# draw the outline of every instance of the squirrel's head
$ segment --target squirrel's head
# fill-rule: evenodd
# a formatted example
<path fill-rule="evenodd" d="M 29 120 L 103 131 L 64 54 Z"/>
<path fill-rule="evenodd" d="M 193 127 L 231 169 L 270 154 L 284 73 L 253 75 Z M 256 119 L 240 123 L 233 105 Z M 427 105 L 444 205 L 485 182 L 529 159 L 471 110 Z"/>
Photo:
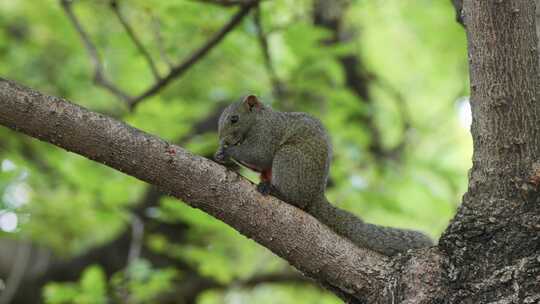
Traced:
<path fill-rule="evenodd" d="M 219 119 L 218 126 L 218 132 L 221 145 L 225 147 L 240 144 L 256 121 L 256 116 L 264 107 L 264 106 L 255 95 L 250 95 L 245 97 L 240 101 L 229 105 L 222 113 Z"/>

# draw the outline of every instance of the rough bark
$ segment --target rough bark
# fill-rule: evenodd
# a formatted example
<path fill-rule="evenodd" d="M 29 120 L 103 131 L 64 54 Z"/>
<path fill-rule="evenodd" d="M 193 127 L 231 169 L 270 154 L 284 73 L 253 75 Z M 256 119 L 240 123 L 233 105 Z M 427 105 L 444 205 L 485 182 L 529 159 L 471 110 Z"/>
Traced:
<path fill-rule="evenodd" d="M 471 86 L 471 104 L 473 115 L 472 132 L 474 144 L 473 167 L 470 172 L 469 187 L 458 213 L 441 239 L 440 246 L 450 259 L 449 269 L 451 294 L 450 303 L 539 303 L 540 295 L 540 197 L 538 192 L 540 183 L 540 115 L 537 45 L 534 18 L 534 1 L 463 1 L 463 13 L 468 39 Z"/>
<path fill-rule="evenodd" d="M 390 278 L 391 268 L 387 258 L 365 249 L 355 247 L 352 243 L 340 237 L 306 213 L 274 198 L 260 196 L 251 183 L 221 166 L 204 158 L 192 154 L 181 148 L 110 118 L 87 110 L 57 97 L 47 96 L 3 79 L 0 82 L 0 124 L 79 154 L 155 185 L 165 192 L 220 219 L 285 259 L 304 273 L 332 290 L 345 299 L 371 303 L 376 303 L 386 295 L 385 280 Z"/>
<path fill-rule="evenodd" d="M 536 12 L 535 19 L 536 27 L 537 45 L 537 53 L 540 59 L 540 0 L 535 0 L 536 8 Z M 539 59 L 539 63 L 540 65 L 540 61 Z"/>

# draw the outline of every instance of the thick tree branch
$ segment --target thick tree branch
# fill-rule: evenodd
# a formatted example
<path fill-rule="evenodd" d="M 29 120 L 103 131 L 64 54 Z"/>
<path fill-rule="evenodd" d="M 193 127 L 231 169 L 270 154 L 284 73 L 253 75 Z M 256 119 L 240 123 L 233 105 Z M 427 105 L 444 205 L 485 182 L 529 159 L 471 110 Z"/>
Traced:
<path fill-rule="evenodd" d="M 122 13 L 119 6 L 118 0 L 110 0 L 110 5 L 114 13 L 117 17 L 119 21 L 122 25 L 124 29 L 139 51 L 143 56 L 147 62 L 156 80 L 159 80 L 160 78 L 159 72 L 156 66 L 152 57 L 148 51 L 144 46 L 135 33 L 133 29 Z"/>
<path fill-rule="evenodd" d="M 386 295 L 385 282 L 391 275 L 388 259 L 374 252 L 356 247 L 349 241 L 337 235 L 308 214 L 274 198 L 261 196 L 249 181 L 213 162 L 190 153 L 179 147 L 117 121 L 70 103 L 60 98 L 45 95 L 0 78 L 0 124 L 79 154 L 155 185 L 165 192 L 184 201 L 193 207 L 198 208 L 223 221 L 285 259 L 299 270 L 337 293 L 345 299 L 374 303 Z"/>
<path fill-rule="evenodd" d="M 94 69 L 94 82 L 98 85 L 106 89 L 122 101 L 127 102 L 131 101 L 131 97 L 109 80 L 105 74 L 105 70 L 101 58 L 97 49 L 84 29 L 82 25 L 74 13 L 72 7 L 73 0 L 60 0 L 61 5 L 73 26 L 76 30 L 80 37 L 91 59 Z"/>
<path fill-rule="evenodd" d="M 143 100 L 158 93 L 163 88 L 168 85 L 171 81 L 185 73 L 188 69 L 200 60 L 212 50 L 215 46 L 219 44 L 228 33 L 237 26 L 248 13 L 254 7 L 258 4 L 259 0 L 251 0 L 241 7 L 237 13 L 216 33 L 206 43 L 196 50 L 187 58 L 179 64 L 173 67 L 167 75 L 155 83 L 139 95 L 131 99 L 129 103 L 131 109 L 135 107 Z"/>

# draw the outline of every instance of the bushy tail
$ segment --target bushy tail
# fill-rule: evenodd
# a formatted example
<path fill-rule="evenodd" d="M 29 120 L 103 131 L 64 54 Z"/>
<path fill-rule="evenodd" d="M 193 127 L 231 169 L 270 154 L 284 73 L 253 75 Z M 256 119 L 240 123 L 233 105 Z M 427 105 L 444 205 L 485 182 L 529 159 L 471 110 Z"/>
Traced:
<path fill-rule="evenodd" d="M 427 247 L 433 245 L 432 240 L 424 234 L 417 231 L 387 227 L 366 223 L 358 217 L 344 210 L 338 208 L 329 203 L 325 198 L 310 207 L 308 212 L 314 216 L 337 233 L 350 240 L 359 247 L 370 249 L 389 256 L 411 249 Z"/>

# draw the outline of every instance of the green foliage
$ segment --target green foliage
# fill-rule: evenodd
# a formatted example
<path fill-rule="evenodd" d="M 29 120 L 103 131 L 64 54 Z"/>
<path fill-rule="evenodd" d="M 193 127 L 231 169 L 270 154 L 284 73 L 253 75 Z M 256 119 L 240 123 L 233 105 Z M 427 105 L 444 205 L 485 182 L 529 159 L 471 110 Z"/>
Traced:
<path fill-rule="evenodd" d="M 69 303 L 78 304 L 101 304 L 107 303 L 106 290 L 106 279 L 102 269 L 98 266 L 93 265 L 87 268 L 83 273 L 78 283 L 67 283 L 63 284 L 59 283 L 52 283 L 48 284 L 44 291 L 45 303 L 48 304 L 65 304 Z"/>
<path fill-rule="evenodd" d="M 156 297 L 162 293 L 167 292 L 172 288 L 172 280 L 178 275 L 178 271 L 171 269 L 154 269 L 148 261 L 144 260 L 136 260 L 130 265 L 126 271 L 120 272 L 114 275 L 111 280 L 111 286 L 120 294 L 119 299 L 125 299 L 127 293 L 131 303 L 151 303 Z"/>
<path fill-rule="evenodd" d="M 178 271 L 171 269 L 154 269 L 148 261 L 142 260 L 135 260 L 125 271 L 121 271 L 115 274 L 108 283 L 103 270 L 98 266 L 94 265 L 87 268 L 83 273 L 78 283 L 49 283 L 44 290 L 45 304 L 93 304 L 108 303 L 108 297 L 117 298 L 121 301 L 129 298 L 130 303 L 150 303 L 161 293 L 169 291 L 172 286 L 173 279 L 178 275 Z M 110 284 L 111 292 L 107 290 L 107 284 Z"/>
<path fill-rule="evenodd" d="M 263 286 L 254 288 L 250 293 L 238 288 L 233 288 L 224 293 L 222 292 L 207 292 L 200 297 L 199 304 L 229 303 L 246 303 L 269 304 L 275 304 L 279 298 L 279 303 L 298 303 L 321 304 L 333 304 L 342 303 L 336 297 L 323 291 L 324 290 L 313 288 L 298 288 L 295 286 Z"/>
<path fill-rule="evenodd" d="M 219 103 L 234 101 L 246 93 L 255 93 L 277 108 L 308 112 L 322 119 L 331 134 L 334 154 L 328 199 L 337 205 L 360 215 L 368 221 L 386 225 L 419 229 L 437 238 L 458 206 L 466 185 L 466 171 L 470 167 L 471 141 L 467 126 L 460 121 L 458 99 L 468 94 L 465 35 L 455 21 L 450 1 L 353 1 L 344 22 L 351 39 L 329 47 L 321 45 L 320 40 L 333 34 L 312 24 L 310 0 L 283 0 L 263 1 L 261 7 L 263 28 L 268 34 L 269 50 L 277 77 L 287 86 L 289 99 L 276 100 L 252 19 L 250 15 L 206 57 L 157 95 L 142 102 L 134 112 L 128 113 L 124 103 L 93 82 L 93 66 L 83 44 L 56 0 L 38 1 L 0 1 L 0 76 L 15 80 L 44 92 L 65 97 L 93 110 L 120 114 L 122 120 L 147 132 L 175 141 L 193 132 L 194 125 L 212 112 Z M 147 188 L 142 182 L 73 154 L 0 127 L 0 218 L 9 211 L 17 216 L 18 222 L 14 232 L 0 231 L 2 237 L 25 238 L 53 249 L 55 256 L 69 258 L 112 240 L 130 226 L 131 211 L 141 200 Z M 190 265 L 202 275 L 226 285 L 263 273 L 278 272 L 288 268 L 286 263 L 226 225 L 201 212 L 167 197 L 148 211 L 155 221 L 147 229 L 144 245 L 154 254 Z M 162 77 L 168 70 L 168 62 L 181 62 L 218 30 L 236 10 L 192 1 L 136 1 L 119 1 L 122 11 L 154 59 Z M 181 270 L 153 265 L 149 260 L 137 260 L 125 271 L 118 271 L 109 279 L 99 266 L 89 266 L 77 282 L 49 282 L 43 294 L 47 303 L 103 303 L 129 295 L 132 303 L 152 303 L 188 275 Z M 137 95 L 151 85 L 154 79 L 143 57 L 123 30 L 106 1 L 79 0 L 73 3 L 74 10 L 101 54 L 108 79 L 130 94 Z M 265 284 L 252 288 L 236 287 L 203 293 L 198 303 L 340 303 L 336 298 L 318 289 L 302 285 Z M 370 101 L 361 100 L 347 85 L 343 67 L 337 58 L 345 54 L 356 56 L 363 64 L 363 73 L 369 76 Z M 398 157 L 378 157 L 368 150 L 374 136 L 361 118 L 371 114 L 379 131 L 383 148 L 390 150 L 406 141 Z M 190 137 L 183 145 L 199 155 L 211 155 L 217 144 L 214 131 Z M 185 224 L 178 239 L 151 230 L 155 224 Z M 257 182 L 257 175 L 242 169 L 242 174 Z M 404 110 L 408 115 L 409 130 L 404 130 Z M 13 194 L 16 189 L 21 196 L 16 204 Z"/>

